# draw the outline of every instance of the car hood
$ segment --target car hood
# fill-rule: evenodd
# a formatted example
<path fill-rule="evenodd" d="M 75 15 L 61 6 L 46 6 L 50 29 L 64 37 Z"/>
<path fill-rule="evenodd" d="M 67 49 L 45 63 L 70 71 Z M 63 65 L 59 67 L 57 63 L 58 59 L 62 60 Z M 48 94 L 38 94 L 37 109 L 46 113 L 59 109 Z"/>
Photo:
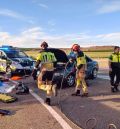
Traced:
<path fill-rule="evenodd" d="M 23 58 L 12 58 L 13 61 L 20 63 L 23 67 L 28 66 L 32 66 L 33 64 L 33 60 L 31 58 L 27 57 Z"/>

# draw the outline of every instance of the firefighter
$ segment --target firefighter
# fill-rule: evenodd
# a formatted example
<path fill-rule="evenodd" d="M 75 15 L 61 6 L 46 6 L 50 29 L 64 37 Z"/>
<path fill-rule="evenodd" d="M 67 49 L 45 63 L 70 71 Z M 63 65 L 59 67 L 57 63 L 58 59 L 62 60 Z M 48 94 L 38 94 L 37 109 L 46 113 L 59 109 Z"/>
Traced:
<path fill-rule="evenodd" d="M 114 48 L 114 52 L 110 55 L 109 60 L 109 72 L 111 87 L 111 92 L 115 92 L 119 91 L 118 87 L 120 80 L 120 51 L 119 53 L 120 49 L 119 46 L 115 46 Z"/>
<path fill-rule="evenodd" d="M 76 56 L 76 70 L 77 68 L 76 75 L 76 84 L 75 93 L 71 94 L 76 96 L 80 95 L 80 90 L 82 87 L 83 92 L 82 96 L 84 97 L 85 95 L 87 98 L 88 94 L 88 90 L 85 80 L 85 75 L 86 65 L 86 61 L 85 54 L 80 50 L 80 46 L 77 44 L 75 44 L 73 45 L 71 51 L 72 49 L 72 54 L 73 52 Z"/>
<path fill-rule="evenodd" d="M 45 42 L 44 41 L 41 45 L 41 49 L 42 49 L 38 55 L 34 70 L 32 74 L 35 75 L 33 74 L 37 72 L 36 71 L 40 65 L 40 72 L 38 76 L 38 88 L 43 90 L 46 91 L 46 99 L 45 101 L 49 106 L 51 101 L 51 97 L 54 93 L 54 96 L 56 96 L 56 85 L 54 84 L 53 83 L 54 66 L 54 62 L 56 62 L 56 58 L 54 54 L 54 53 L 48 51 L 48 44 Z"/>

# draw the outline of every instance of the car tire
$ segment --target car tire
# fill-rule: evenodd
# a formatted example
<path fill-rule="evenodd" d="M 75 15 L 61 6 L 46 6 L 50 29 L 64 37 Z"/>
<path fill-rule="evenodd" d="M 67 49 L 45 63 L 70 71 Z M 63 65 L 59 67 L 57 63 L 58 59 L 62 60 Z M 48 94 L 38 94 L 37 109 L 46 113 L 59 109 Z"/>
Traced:
<path fill-rule="evenodd" d="M 95 67 L 95 69 L 93 69 L 92 74 L 92 79 L 98 78 L 97 77 L 98 71 Z"/>
<path fill-rule="evenodd" d="M 67 87 L 71 87 L 75 85 L 75 76 L 71 74 L 66 78 Z"/>

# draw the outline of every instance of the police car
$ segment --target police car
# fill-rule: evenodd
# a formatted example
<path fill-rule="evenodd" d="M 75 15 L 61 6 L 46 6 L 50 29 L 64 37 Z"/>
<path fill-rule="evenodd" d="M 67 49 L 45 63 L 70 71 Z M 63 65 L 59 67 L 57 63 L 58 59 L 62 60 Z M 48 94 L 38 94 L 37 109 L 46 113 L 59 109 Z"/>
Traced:
<path fill-rule="evenodd" d="M 6 45 L 0 47 L 0 72 L 6 72 L 7 74 L 16 75 L 27 75 L 31 74 L 32 71 L 34 66 L 34 61 L 29 57 L 22 51 L 19 49 L 12 46 L 4 46 Z"/>

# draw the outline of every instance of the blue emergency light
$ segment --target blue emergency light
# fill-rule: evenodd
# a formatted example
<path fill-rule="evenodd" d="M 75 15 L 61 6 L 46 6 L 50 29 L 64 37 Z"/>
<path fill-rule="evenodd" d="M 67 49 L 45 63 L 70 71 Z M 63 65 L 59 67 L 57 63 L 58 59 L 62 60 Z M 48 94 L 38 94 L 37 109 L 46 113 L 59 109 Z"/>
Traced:
<path fill-rule="evenodd" d="M 13 47 L 11 46 L 6 45 L 2 45 L 0 48 L 2 50 L 9 51 L 10 49 L 10 52 L 12 48 L 13 50 Z"/>

